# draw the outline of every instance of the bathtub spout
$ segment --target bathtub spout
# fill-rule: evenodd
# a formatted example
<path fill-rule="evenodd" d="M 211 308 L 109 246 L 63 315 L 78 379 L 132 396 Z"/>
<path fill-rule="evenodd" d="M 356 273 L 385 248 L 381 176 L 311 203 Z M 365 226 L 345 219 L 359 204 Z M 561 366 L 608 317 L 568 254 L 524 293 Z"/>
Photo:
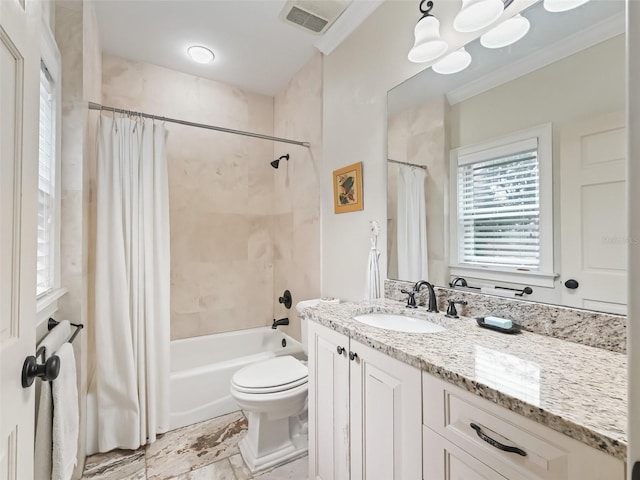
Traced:
<path fill-rule="evenodd" d="M 279 326 L 289 325 L 289 319 L 287 318 L 282 318 L 277 320 L 274 318 L 272 326 L 272 329 L 276 329 Z"/>

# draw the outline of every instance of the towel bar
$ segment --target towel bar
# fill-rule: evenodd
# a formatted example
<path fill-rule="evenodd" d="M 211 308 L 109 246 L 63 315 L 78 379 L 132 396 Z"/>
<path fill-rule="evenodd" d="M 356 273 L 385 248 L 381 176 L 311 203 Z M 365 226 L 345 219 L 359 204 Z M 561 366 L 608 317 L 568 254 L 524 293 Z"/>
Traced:
<path fill-rule="evenodd" d="M 512 291 L 516 292 L 515 295 L 521 297 L 526 294 L 529 295 L 533 293 L 533 289 L 527 286 L 522 289 L 511 288 L 507 287 L 495 286 L 491 288 Z M 476 287 L 468 285 L 466 280 L 462 277 L 456 277 L 448 284 L 452 288 L 458 286 L 470 289 L 481 290 L 481 287 Z"/>
<path fill-rule="evenodd" d="M 52 381 L 56 379 L 59 373 L 60 367 L 60 361 L 58 356 L 53 355 L 44 361 L 45 350 L 44 346 L 38 349 L 35 356 L 27 356 L 23 364 L 21 379 L 21 383 L 24 389 L 31 386 L 36 378 L 40 378 L 47 381 Z M 72 343 L 84 325 L 71 323 L 76 329 L 67 342 Z M 50 331 L 60 323 L 53 318 L 49 318 L 48 323 L 48 330 Z M 37 359 L 42 357 L 42 363 L 38 363 Z"/>

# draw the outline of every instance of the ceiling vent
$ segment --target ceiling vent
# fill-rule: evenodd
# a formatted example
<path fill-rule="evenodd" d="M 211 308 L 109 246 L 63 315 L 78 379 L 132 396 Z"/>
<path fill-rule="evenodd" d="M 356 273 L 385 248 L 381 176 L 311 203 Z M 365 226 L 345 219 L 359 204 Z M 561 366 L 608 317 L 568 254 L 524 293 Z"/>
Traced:
<path fill-rule="evenodd" d="M 344 11 L 350 2 L 347 0 L 288 0 L 281 12 L 280 18 L 287 22 L 314 34 L 323 34 Z"/>

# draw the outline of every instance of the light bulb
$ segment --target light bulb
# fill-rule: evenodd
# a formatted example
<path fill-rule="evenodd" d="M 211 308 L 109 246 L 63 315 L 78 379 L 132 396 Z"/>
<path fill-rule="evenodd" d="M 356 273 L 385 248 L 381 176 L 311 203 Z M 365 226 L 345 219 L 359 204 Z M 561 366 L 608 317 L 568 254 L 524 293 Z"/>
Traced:
<path fill-rule="evenodd" d="M 544 0 L 543 6 L 547 11 L 556 13 L 557 12 L 562 12 L 570 10 L 578 7 L 588 2 L 590 0 Z"/>
<path fill-rule="evenodd" d="M 433 71 L 440 74 L 452 74 L 460 72 L 469 66 L 472 59 L 469 53 L 463 47 L 447 55 L 432 66 Z"/>
<path fill-rule="evenodd" d="M 456 31 L 465 33 L 478 31 L 490 25 L 498 19 L 505 9 L 502 0 L 463 0 L 462 8 L 455 18 L 453 24 Z"/>
<path fill-rule="evenodd" d="M 448 47 L 448 43 L 440 37 L 439 29 L 440 23 L 434 16 L 426 16 L 419 20 L 414 30 L 415 42 L 408 55 L 408 59 L 412 62 L 417 63 L 427 62 L 435 59 L 439 57 L 447 51 Z"/>
<path fill-rule="evenodd" d="M 523 38 L 528 32 L 530 27 L 530 23 L 526 18 L 519 14 L 506 20 L 481 36 L 480 41 L 481 45 L 487 48 L 501 48 L 512 44 Z"/>

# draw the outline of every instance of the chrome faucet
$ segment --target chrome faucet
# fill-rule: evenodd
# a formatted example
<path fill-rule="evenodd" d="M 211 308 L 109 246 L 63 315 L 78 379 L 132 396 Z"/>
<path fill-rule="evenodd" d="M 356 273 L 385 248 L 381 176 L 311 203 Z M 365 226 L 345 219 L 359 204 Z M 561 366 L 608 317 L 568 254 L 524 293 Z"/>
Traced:
<path fill-rule="evenodd" d="M 429 312 L 438 313 L 439 311 L 437 305 L 437 298 L 433 286 L 428 282 L 423 280 L 419 280 L 414 287 L 414 292 L 417 294 L 424 285 L 428 288 L 428 307 L 427 311 Z"/>

